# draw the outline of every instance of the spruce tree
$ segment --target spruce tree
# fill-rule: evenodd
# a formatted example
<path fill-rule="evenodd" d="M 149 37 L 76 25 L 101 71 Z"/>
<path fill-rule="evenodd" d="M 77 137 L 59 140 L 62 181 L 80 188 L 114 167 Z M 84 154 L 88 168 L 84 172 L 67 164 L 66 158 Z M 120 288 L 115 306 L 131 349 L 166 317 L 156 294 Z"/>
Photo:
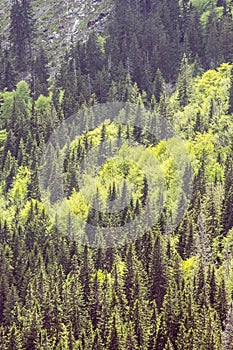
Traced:
<path fill-rule="evenodd" d="M 186 55 L 184 53 L 184 55 L 181 62 L 177 85 L 178 95 L 178 99 L 181 107 L 185 107 L 188 104 L 190 95 L 190 90 L 191 74 L 190 69 Z"/>
<path fill-rule="evenodd" d="M 156 102 L 159 103 L 162 93 L 163 95 L 164 89 L 164 80 L 161 72 L 160 69 L 157 69 L 154 80 L 153 85 L 152 91 L 154 96 L 155 96 Z"/>
<path fill-rule="evenodd" d="M 49 95 L 48 94 L 48 80 L 49 76 L 48 67 L 48 60 L 45 53 L 43 48 L 41 47 L 37 55 L 34 59 L 32 63 L 32 76 L 31 89 L 33 97 L 35 101 L 41 94 L 45 96 Z"/>
<path fill-rule="evenodd" d="M 31 62 L 31 50 L 33 30 L 33 20 L 32 16 L 31 5 L 28 0 L 12 0 L 11 12 L 10 17 L 11 20 L 10 25 L 10 35 L 11 51 L 15 61 L 15 67 L 18 72 L 22 72 L 29 71 Z"/>
<path fill-rule="evenodd" d="M 9 330 L 7 338 L 7 349 L 10 350 L 20 350 L 23 348 L 22 345 L 22 336 L 20 331 L 17 327 L 15 323 L 13 323 Z"/>
<path fill-rule="evenodd" d="M 229 101 L 228 114 L 232 114 L 233 112 L 233 68 L 231 69 L 230 82 L 230 86 L 229 97 Z"/>
<path fill-rule="evenodd" d="M 112 349 L 116 350 L 120 350 L 120 345 L 119 338 L 117 330 L 116 321 L 116 317 L 114 314 L 111 327 L 108 342 L 107 350 L 112 350 Z"/>
<path fill-rule="evenodd" d="M 158 234 L 156 238 L 156 239 L 150 259 L 149 275 L 150 293 L 150 300 L 155 300 L 158 308 L 160 310 L 162 306 L 163 299 L 166 292 L 167 284 L 167 273 L 165 264 L 164 249 L 162 245 L 162 240 L 160 234 Z"/>
<path fill-rule="evenodd" d="M 228 350 L 232 349 L 233 343 L 233 304 L 232 299 L 229 306 L 228 314 L 227 312 L 227 317 L 225 325 L 225 329 L 223 333 L 223 342 L 224 350 Z"/>
<path fill-rule="evenodd" d="M 210 13 L 206 27 L 206 40 L 205 44 L 206 52 L 206 66 L 208 69 L 212 69 L 216 68 L 219 63 L 220 59 L 220 53 L 219 48 L 220 50 L 220 44 L 219 33 L 217 17 L 214 8 L 212 7 L 211 13 Z"/>

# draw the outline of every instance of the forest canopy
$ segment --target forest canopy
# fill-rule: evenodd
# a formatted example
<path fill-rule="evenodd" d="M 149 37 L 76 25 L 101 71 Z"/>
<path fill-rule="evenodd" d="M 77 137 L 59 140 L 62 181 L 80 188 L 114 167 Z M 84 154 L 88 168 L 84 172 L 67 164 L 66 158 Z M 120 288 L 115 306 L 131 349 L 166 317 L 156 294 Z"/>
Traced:
<path fill-rule="evenodd" d="M 0 349 L 5 350 L 77 350 L 233 350 L 233 137 L 233 34 L 232 1 L 146 0 L 114 1 L 106 25 L 100 32 L 93 27 L 84 40 L 72 40 L 56 70 L 51 70 L 51 56 L 57 53 L 35 45 L 37 34 L 37 19 L 30 1 L 16 0 L 11 3 L 8 44 L 0 53 L 0 300 Z M 53 144 L 52 135 L 72 117 L 84 133 L 76 136 L 73 123 Z M 127 122 L 121 123 L 105 113 L 104 106 L 113 107 L 116 102 L 124 105 L 118 112 Z M 46 150 L 46 169 L 41 167 Z M 147 203 L 156 203 L 156 213 Z M 79 173 L 84 167 L 85 171 L 82 180 Z M 42 191 L 41 180 L 47 191 Z M 94 112 L 102 109 L 103 115 Z M 157 134 L 152 133 L 155 124 Z"/>

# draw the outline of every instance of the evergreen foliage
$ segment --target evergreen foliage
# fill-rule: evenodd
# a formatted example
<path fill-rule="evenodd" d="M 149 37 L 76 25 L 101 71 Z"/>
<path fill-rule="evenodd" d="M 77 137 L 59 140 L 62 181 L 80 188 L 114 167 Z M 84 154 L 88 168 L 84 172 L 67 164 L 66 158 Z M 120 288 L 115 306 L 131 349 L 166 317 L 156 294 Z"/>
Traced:
<path fill-rule="evenodd" d="M 13 0 L 11 10 L 10 47 L 1 51 L 0 85 L 0 348 L 4 350 L 12 349 L 87 350 L 161 350 L 232 349 L 233 313 L 232 299 L 233 287 L 233 199 L 232 170 L 233 94 L 232 41 L 233 30 L 230 1 L 218 1 L 211 7 L 203 1 L 152 1 L 148 0 L 116 1 L 104 34 L 93 33 L 84 41 L 72 42 L 54 79 L 50 79 L 49 60 L 42 47 L 33 51 L 33 38 L 36 33 L 30 1 Z M 57 225 L 58 216 L 52 221 L 40 197 L 38 173 L 43 147 L 56 127 L 77 110 L 83 111 L 81 123 L 92 130 L 77 137 L 71 144 L 63 163 L 63 185 L 70 211 L 64 211 L 63 226 Z M 123 226 L 143 214 L 152 220 L 146 198 L 151 195 L 148 179 L 139 165 L 147 150 L 157 157 L 167 185 L 167 197 L 158 222 L 146 230 L 140 220 L 128 242 Z M 158 120 L 169 120 L 187 147 L 194 172 L 194 183 L 191 201 L 178 226 L 167 233 L 170 217 L 175 221 L 179 216 L 179 206 L 184 200 L 190 173 L 189 168 L 182 169 L 185 181 L 179 184 L 176 166 L 169 153 L 171 149 L 177 158 L 182 156 L 171 138 L 158 141 L 149 132 L 154 122 Z M 140 112 L 144 122 L 143 130 L 131 125 L 117 125 L 107 120 L 94 128 L 94 113 L 86 113 L 87 109 L 100 102 L 123 101 L 134 104 L 128 110 L 130 121 L 136 121 Z M 103 152 L 103 142 L 108 143 L 111 151 L 119 147 L 119 154 L 134 154 L 135 162 L 120 158 L 106 160 L 96 176 L 96 188 L 90 180 L 83 192 L 78 173 L 88 153 L 96 166 Z M 107 240 L 114 240 L 113 227 L 121 228 L 120 247 L 106 247 L 105 237 L 99 236 L 99 227 L 104 227 L 108 233 Z M 46 180 L 56 186 L 54 175 L 57 171 L 57 154 L 53 154 Z M 101 245 L 96 248 L 81 245 L 77 237 L 80 233 Z M 116 203 L 121 202 L 123 209 L 116 212 L 97 211 L 96 207 L 105 209 L 108 201 L 114 210 Z M 85 222 L 84 227 L 76 227 L 71 219 L 75 214 Z M 145 144 L 145 150 L 131 148 L 130 140 Z M 91 223 L 93 227 L 92 238 L 86 225 Z M 58 193 L 51 199 L 54 203 L 62 197 Z M 145 107 L 152 109 L 153 121 Z M 156 176 L 156 169 L 151 169 L 150 176 Z M 175 197 L 179 185 L 183 190 Z"/>

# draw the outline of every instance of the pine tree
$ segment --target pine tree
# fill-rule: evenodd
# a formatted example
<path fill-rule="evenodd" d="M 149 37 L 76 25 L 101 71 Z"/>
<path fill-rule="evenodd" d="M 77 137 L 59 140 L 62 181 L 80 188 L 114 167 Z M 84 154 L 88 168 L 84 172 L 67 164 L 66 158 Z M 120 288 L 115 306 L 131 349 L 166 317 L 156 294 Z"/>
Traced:
<path fill-rule="evenodd" d="M 153 302 L 148 305 L 150 305 L 151 313 L 149 320 L 149 328 L 147 345 L 149 349 L 155 349 L 156 347 L 156 343 L 157 333 L 159 321 L 159 317 L 157 308 L 156 303 L 154 300 Z"/>
<path fill-rule="evenodd" d="M 204 32 L 203 27 L 201 23 L 200 18 L 198 11 L 199 10 L 194 7 L 193 7 L 190 14 L 190 21 L 188 31 L 188 37 L 189 47 L 191 51 L 191 56 L 193 60 L 197 58 L 198 58 L 202 64 L 204 60 L 203 54 L 204 46 Z"/>
<path fill-rule="evenodd" d="M 138 344 L 137 343 L 135 334 L 133 324 L 133 322 L 129 322 L 131 323 L 127 324 L 127 330 L 125 343 L 124 348 L 126 350 L 134 350 L 138 348 Z"/>
<path fill-rule="evenodd" d="M 15 67 L 19 73 L 20 72 L 28 71 L 30 66 L 31 56 L 31 49 L 33 29 L 33 22 L 32 15 L 31 6 L 28 0 L 12 0 L 11 14 L 10 33 L 10 38 L 12 54 L 15 60 Z"/>
<path fill-rule="evenodd" d="M 2 350 L 6 350 L 7 348 L 7 347 L 6 340 L 7 342 L 5 331 L 5 329 L 2 325 L 0 328 L 0 347 Z"/>
<path fill-rule="evenodd" d="M 222 61 L 227 62 L 232 62 L 233 56 L 233 27 L 232 14 L 225 13 L 227 14 L 223 15 L 219 24 L 220 33 L 219 36 L 220 45 L 222 58 Z M 225 2 L 225 12 L 226 10 L 226 0 Z"/>
<path fill-rule="evenodd" d="M 2 274 L 2 275 L 0 278 L 0 321 L 2 325 L 4 318 L 4 312 L 5 302 L 6 302 L 9 291 L 9 282 L 7 277 L 6 274 Z M 1 266 L 1 268 L 4 272 L 3 266 Z M 1 256 L 2 258 L 2 253 Z M 1 265 L 3 265 L 2 263 Z"/>
<path fill-rule="evenodd" d="M 192 328 L 186 329 L 186 328 L 182 322 L 179 329 L 179 332 L 176 340 L 177 350 L 189 350 L 194 349 L 193 344 L 193 330 Z M 191 316 L 189 315 L 188 315 L 189 317 Z"/>
<path fill-rule="evenodd" d="M 48 60 L 45 53 L 43 48 L 41 47 L 36 57 L 34 58 L 32 66 L 32 78 L 31 89 L 33 97 L 35 101 L 41 94 L 45 96 L 49 95 L 48 94 L 48 80 L 49 76 L 48 69 Z"/>
<path fill-rule="evenodd" d="M 212 271 L 209 284 L 210 288 L 210 297 L 209 295 L 210 301 L 210 305 L 214 308 L 216 306 L 217 298 L 217 289 L 215 273 L 215 269 L 213 267 Z"/>
<path fill-rule="evenodd" d="M 21 350 L 22 348 L 22 336 L 20 331 L 17 327 L 15 323 L 13 323 L 9 330 L 7 337 L 7 349 L 10 350 Z"/>
<path fill-rule="evenodd" d="M 111 327 L 108 342 L 107 350 L 112 350 L 112 349 L 116 350 L 120 350 L 121 349 L 120 346 L 119 338 L 117 330 L 116 321 L 116 317 L 114 314 Z"/>
<path fill-rule="evenodd" d="M 159 102 L 162 94 L 163 94 L 164 90 L 164 80 L 161 72 L 160 69 L 157 69 L 154 80 L 153 85 L 152 92 L 155 97 L 157 103 Z"/>
<path fill-rule="evenodd" d="M 16 287 L 12 285 L 9 290 L 9 294 L 7 296 L 6 301 L 4 307 L 3 313 L 4 319 L 4 324 L 9 326 L 12 325 L 13 322 L 16 321 L 17 309 L 19 299 Z"/>
<path fill-rule="evenodd" d="M 139 349 L 144 347 L 143 346 L 145 345 L 145 339 L 143 317 L 140 302 L 139 304 L 139 300 L 136 300 L 133 307 L 133 318 L 135 321 L 134 331 L 136 339 L 137 344 L 139 348 Z"/>
<path fill-rule="evenodd" d="M 175 340 L 177 336 L 179 328 L 179 321 L 181 317 L 181 312 L 179 302 L 178 289 L 175 281 L 174 281 L 171 276 L 171 281 L 163 302 L 162 311 L 162 318 L 164 319 L 166 327 L 166 334 L 170 339 Z"/>
<path fill-rule="evenodd" d="M 1 82 L 1 89 L 7 88 L 9 90 L 7 91 L 12 91 L 14 89 L 16 81 L 16 76 L 17 74 L 15 69 L 14 68 L 13 61 L 14 61 L 10 50 L 8 49 L 9 50 L 5 50 L 3 55 L 2 62 Z"/>
<path fill-rule="evenodd" d="M 161 61 L 161 66 L 159 67 L 161 70 L 165 79 L 170 80 L 174 80 L 177 75 L 177 69 L 173 68 L 179 66 L 180 58 L 180 26 L 179 22 L 180 14 L 180 8 L 178 0 L 171 1 L 168 0 L 159 2 L 158 7 L 158 11 L 164 26 L 167 38 L 166 43 L 166 48 L 167 49 L 163 48 L 165 56 L 160 55 L 164 62 Z M 164 70 L 161 69 L 164 64 Z"/>
<path fill-rule="evenodd" d="M 84 298 L 85 303 L 88 304 L 90 300 L 90 286 L 91 270 L 89 254 L 89 251 L 87 246 L 85 246 L 84 249 L 81 261 L 82 261 L 80 268 L 80 277 L 83 288 Z"/>
<path fill-rule="evenodd" d="M 230 88 L 229 101 L 228 114 L 232 114 L 233 112 L 233 68 L 231 69 L 230 82 Z"/>
<path fill-rule="evenodd" d="M 38 345 L 40 342 L 40 337 L 42 325 L 42 321 L 38 306 L 36 305 L 31 308 L 30 306 L 27 311 L 28 315 L 26 313 L 25 318 L 24 327 L 25 331 L 24 335 L 23 344 L 25 350 L 36 350 Z"/>
<path fill-rule="evenodd" d="M 216 68 L 219 63 L 220 59 L 220 54 L 219 50 L 220 46 L 219 39 L 219 32 L 217 18 L 214 8 L 212 8 L 211 13 L 210 13 L 206 27 L 206 38 L 205 42 L 206 52 L 206 66 L 213 69 Z"/>
<path fill-rule="evenodd" d="M 230 180 L 231 172 L 233 168 L 233 164 L 231 156 L 228 156 L 226 160 L 225 167 L 225 179 L 224 198 L 222 204 L 222 216 L 221 220 L 223 224 L 223 233 L 225 234 L 232 228 L 233 224 L 232 208 L 233 204 L 233 189 L 232 184 Z"/>
<path fill-rule="evenodd" d="M 162 240 L 159 233 L 158 233 L 151 256 L 149 275 L 150 293 L 150 300 L 155 300 L 158 308 L 160 310 L 162 306 L 163 299 L 166 292 L 167 282 L 167 275 L 165 263 L 164 252 L 162 244 Z"/>
<path fill-rule="evenodd" d="M 227 300 L 226 287 L 224 277 L 223 277 L 221 281 L 221 283 L 219 287 L 217 299 L 216 305 L 216 309 L 218 313 L 222 326 L 224 326 L 227 316 L 228 307 L 227 304 Z"/>
<path fill-rule="evenodd" d="M 191 74 L 190 69 L 186 55 L 184 53 L 184 55 L 181 62 L 177 85 L 178 95 L 178 99 L 181 107 L 185 107 L 188 104 L 190 95 L 190 88 Z"/>
<path fill-rule="evenodd" d="M 61 332 L 59 334 L 59 341 L 56 347 L 56 350 L 69 350 L 69 336 L 66 326 L 63 324 L 62 323 Z"/>
<path fill-rule="evenodd" d="M 95 333 L 95 334 L 91 350 L 100 350 L 104 347 L 103 346 L 100 335 L 98 329 L 97 329 Z"/>
<path fill-rule="evenodd" d="M 200 307 L 201 308 L 205 306 L 207 306 L 207 288 L 205 270 L 205 266 L 203 262 L 203 259 L 201 259 L 199 263 L 198 276 L 196 288 L 196 302 Z"/>
<path fill-rule="evenodd" d="M 168 340 L 163 350 L 174 350 L 174 348 L 172 342 L 171 343 L 170 338 L 168 338 Z"/>
<path fill-rule="evenodd" d="M 233 304 L 231 300 L 227 316 L 224 333 L 223 334 L 223 342 L 224 350 L 228 350 L 232 349 L 233 343 Z"/>
<path fill-rule="evenodd" d="M 130 245 L 126 256 L 126 263 L 127 269 L 124 275 L 124 285 L 125 293 L 129 306 L 131 306 L 132 307 L 134 302 L 133 295 L 134 284 L 135 278 L 135 263 L 134 258 L 133 249 L 132 245 Z"/>
<path fill-rule="evenodd" d="M 98 274 L 95 274 L 95 276 L 91 292 L 90 302 L 91 306 L 90 304 L 91 318 L 94 331 L 95 330 L 98 328 L 98 322 L 100 318 L 101 306 L 100 293 L 99 289 L 100 289 L 98 278 Z"/>

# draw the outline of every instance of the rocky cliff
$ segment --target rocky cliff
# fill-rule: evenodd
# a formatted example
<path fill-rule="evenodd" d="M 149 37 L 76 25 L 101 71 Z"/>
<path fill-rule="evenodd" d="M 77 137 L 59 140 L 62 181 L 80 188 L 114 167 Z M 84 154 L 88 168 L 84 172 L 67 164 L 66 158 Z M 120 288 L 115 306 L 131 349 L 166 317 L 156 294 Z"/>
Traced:
<path fill-rule="evenodd" d="M 35 20 L 35 29 L 34 48 L 41 44 L 45 49 L 51 60 L 51 68 L 56 66 L 62 56 L 73 40 L 85 38 L 91 30 L 101 31 L 103 28 L 111 9 L 111 0 L 56 0 L 52 1 L 40 0 L 30 0 Z M 11 0 L 0 0 L 0 40 L 2 47 L 9 45 L 8 36 L 9 38 Z"/>

